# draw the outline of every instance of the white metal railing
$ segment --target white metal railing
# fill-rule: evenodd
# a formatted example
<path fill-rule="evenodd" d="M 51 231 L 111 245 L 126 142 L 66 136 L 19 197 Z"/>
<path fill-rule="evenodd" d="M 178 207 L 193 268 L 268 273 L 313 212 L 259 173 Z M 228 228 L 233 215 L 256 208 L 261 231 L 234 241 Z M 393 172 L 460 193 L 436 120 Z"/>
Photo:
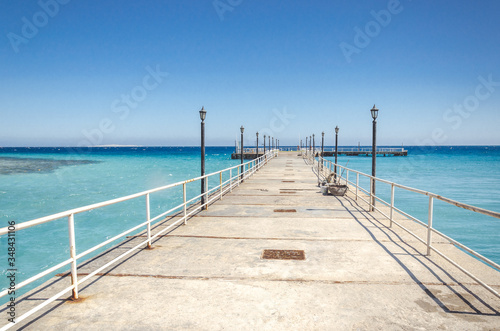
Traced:
<path fill-rule="evenodd" d="M 70 265 L 71 279 L 71 285 L 22 315 L 14 319 L 18 323 L 57 299 L 69 291 L 73 291 L 73 298 L 77 300 L 80 285 L 110 265 L 123 258 L 142 246 L 146 245 L 150 247 L 154 239 L 181 223 L 187 224 L 187 220 L 204 208 L 208 208 L 209 204 L 218 199 L 222 199 L 223 195 L 230 192 L 244 180 L 252 175 L 269 161 L 278 155 L 278 150 L 272 150 L 258 158 L 239 165 L 224 169 L 213 173 L 134 194 L 78 208 L 20 223 L 15 225 L 15 230 L 8 227 L 0 228 L 0 236 L 63 218 L 68 218 L 69 244 L 70 257 L 54 266 L 16 284 L 16 291 L 29 284 L 43 277 L 48 275 L 65 266 Z M 76 236 L 74 224 L 75 215 L 103 207 L 116 204 L 138 198 L 145 198 L 146 212 L 146 221 L 139 224 L 77 255 L 76 246 Z M 129 250 L 80 279 L 78 279 L 77 261 L 91 253 L 141 228 L 146 230 L 146 239 Z M 183 203 L 176 206 L 152 218 L 150 207 L 150 195 L 162 191 L 182 186 Z M 182 212 L 182 217 L 165 228 L 153 235 L 151 233 L 151 224 L 170 215 L 174 212 Z M 205 178 L 205 193 L 197 195 L 187 200 L 187 184 L 201 180 Z M 220 184 L 208 190 L 208 181 L 210 177 L 217 178 Z M 5 330 L 16 324 L 11 322 L 1 327 L 0 331 Z M 8 290 L 3 290 L 0 294 L 0 298 L 8 295 Z M 223 175 L 229 173 L 229 179 L 223 182 Z M 198 203 L 201 199 L 203 194 L 205 198 L 205 204 Z"/>
<path fill-rule="evenodd" d="M 364 147 L 362 148 L 358 147 L 354 147 L 352 148 L 338 148 L 338 153 L 350 152 L 354 152 L 367 153 L 371 154 L 373 148 L 369 147 Z M 385 153 L 404 152 L 408 151 L 403 148 L 377 148 L 377 153 Z M 324 148 L 324 151 L 330 151 L 335 152 L 335 148 Z M 321 147 L 316 147 L 316 151 L 321 151 Z"/>
<path fill-rule="evenodd" d="M 318 181 L 333 173 L 336 177 L 338 182 L 343 182 L 347 185 L 351 184 L 354 188 L 355 199 L 360 199 L 367 203 L 372 210 L 376 210 L 390 221 L 390 228 L 394 224 L 408 233 L 417 240 L 427 246 L 427 256 L 433 251 L 453 265 L 500 299 L 500 293 L 485 283 L 451 259 L 432 245 L 432 234 L 436 234 L 444 238 L 454 245 L 464 250 L 470 254 L 500 272 L 500 265 L 476 252 L 470 248 L 433 228 L 433 221 L 434 199 L 440 200 L 454 206 L 485 215 L 500 219 L 500 213 L 488 210 L 456 201 L 433 193 L 409 187 L 375 177 L 346 167 L 320 157 L 316 159 L 312 156 L 312 152 L 307 151 L 302 155 L 308 162 L 312 164 L 318 175 Z M 395 188 L 399 188 L 411 192 L 427 196 L 428 198 L 428 216 L 427 223 L 422 221 L 398 208 L 394 206 L 395 196 Z M 416 234 L 394 220 L 394 212 L 398 213 L 426 228 L 426 238 L 421 238 Z M 378 196 L 372 194 L 371 188 L 377 181 L 390 186 L 391 190 L 391 201 L 387 202 Z M 359 185 L 360 176 L 370 179 L 370 187 L 365 189 Z M 387 207 L 389 207 L 389 216 L 376 206 L 376 201 L 380 202 Z M 355 182 L 349 179 L 349 174 L 355 174 L 356 178 Z M 364 198 L 360 191 L 369 197 L 369 201 Z"/>

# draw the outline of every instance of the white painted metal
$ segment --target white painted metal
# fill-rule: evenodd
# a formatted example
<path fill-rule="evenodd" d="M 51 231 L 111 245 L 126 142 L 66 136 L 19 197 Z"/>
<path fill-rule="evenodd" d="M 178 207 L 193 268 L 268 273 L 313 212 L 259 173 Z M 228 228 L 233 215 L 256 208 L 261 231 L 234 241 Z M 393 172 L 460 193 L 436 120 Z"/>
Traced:
<path fill-rule="evenodd" d="M 186 197 L 186 183 L 183 183 L 183 211 L 184 217 L 183 215 L 184 221 L 185 226 L 187 223 L 187 219 L 186 212 L 187 214 Z"/>
<path fill-rule="evenodd" d="M 147 229 L 147 236 L 148 240 L 147 247 L 150 248 L 151 248 L 151 224 L 150 205 L 150 193 L 146 194 L 146 211 Z"/>
<path fill-rule="evenodd" d="M 358 195 L 359 179 L 359 173 L 356 173 L 356 188 L 355 190 L 356 194 L 355 192 L 356 196 L 356 200 L 358 199 Z"/>
<path fill-rule="evenodd" d="M 429 196 L 428 216 L 427 235 L 427 255 L 430 256 L 432 243 L 432 231 L 433 211 L 433 197 Z"/>
<path fill-rule="evenodd" d="M 147 244 L 149 246 L 153 240 L 181 222 L 187 222 L 188 218 L 198 211 L 202 207 L 194 205 L 191 211 L 187 214 L 187 206 L 200 200 L 201 194 L 187 201 L 187 184 L 206 178 L 205 182 L 208 187 L 208 177 L 219 175 L 219 186 L 206 191 L 208 196 L 213 191 L 220 190 L 220 199 L 225 192 L 232 191 L 232 185 L 233 181 L 232 170 L 242 165 L 238 165 L 223 170 L 188 180 L 164 186 L 158 188 L 111 200 L 74 209 L 21 223 L 16 226 L 16 231 L 66 217 L 68 218 L 68 230 L 69 234 L 70 258 L 19 283 L 16 288 L 19 289 L 69 264 L 71 265 L 71 277 L 72 285 L 20 316 L 16 317 L 16 322 L 20 322 L 49 304 L 69 291 L 73 291 L 73 298 L 78 299 L 78 286 L 112 264 Z M 74 215 L 95 209 L 137 198 L 145 195 L 146 201 L 146 221 L 107 240 L 77 255 L 76 250 L 76 237 L 74 223 Z M 77 274 L 77 261 L 100 248 L 146 226 L 147 239 L 79 280 Z M 183 203 L 151 219 L 150 194 L 176 187 L 183 185 Z M 151 237 L 151 224 L 156 221 L 183 207 L 184 216 Z M 270 151 L 259 158 L 259 162 L 251 161 L 243 164 L 247 166 L 244 176 L 249 177 L 254 173 L 256 167 L 261 167 L 265 164 L 262 160 L 270 160 L 277 156 L 277 151 Z M 222 177 L 224 172 L 229 172 L 229 180 L 222 183 Z M 8 233 L 8 227 L 0 228 L 0 235 Z M 12 322 L 0 328 L 0 330 L 6 330 L 13 326 Z M 0 293 L 0 297 L 7 295 L 9 291 L 5 290 Z M 205 204 L 215 200 L 215 196 Z"/>
<path fill-rule="evenodd" d="M 437 199 L 464 209 L 490 216 L 496 218 L 500 218 L 500 213 L 473 206 L 440 196 L 436 194 L 398 184 L 393 182 L 374 177 L 369 175 L 337 164 L 337 167 L 356 173 L 356 183 L 350 183 L 355 185 L 356 201 L 359 198 L 369 205 L 369 209 L 374 209 L 390 220 L 390 225 L 395 224 L 408 233 L 420 242 L 426 245 L 428 256 L 432 250 L 437 253 L 477 282 L 500 299 L 500 294 L 496 291 L 437 250 L 431 245 L 432 237 L 432 232 L 436 233 L 468 252 L 472 255 L 481 260 L 487 264 L 500 271 L 500 265 L 490 260 L 464 245 L 441 233 L 433 228 L 433 200 Z M 429 198 L 428 220 L 427 224 L 403 211 L 394 206 L 395 192 L 395 187 L 411 192 L 428 196 Z M 379 182 L 391 185 L 391 200 L 390 204 L 376 196 L 374 198 L 380 201 L 385 205 L 390 207 L 390 213 L 389 217 L 378 208 L 373 206 L 373 200 L 371 195 L 371 191 L 366 190 L 359 186 L 359 175 L 363 176 L 370 179 L 370 189 L 373 182 Z M 427 227 L 427 236 L 426 240 L 421 238 L 394 220 L 393 213 L 395 211 L 399 213 L 423 226 Z M 358 194 L 358 189 L 367 194 L 370 198 L 370 202 L 366 200 Z M 325 161 L 332 163 L 330 160 Z"/>
<path fill-rule="evenodd" d="M 392 227 L 394 212 L 395 194 L 395 187 L 392 183 L 391 186 L 391 201 L 390 218 L 390 227 Z"/>
<path fill-rule="evenodd" d="M 70 214 L 68 218 L 69 245 L 70 253 L 71 261 L 72 259 L 71 266 L 71 280 L 73 287 L 73 299 L 78 299 L 78 285 L 77 271 L 76 248 L 75 231 L 74 224 L 74 214 Z"/>

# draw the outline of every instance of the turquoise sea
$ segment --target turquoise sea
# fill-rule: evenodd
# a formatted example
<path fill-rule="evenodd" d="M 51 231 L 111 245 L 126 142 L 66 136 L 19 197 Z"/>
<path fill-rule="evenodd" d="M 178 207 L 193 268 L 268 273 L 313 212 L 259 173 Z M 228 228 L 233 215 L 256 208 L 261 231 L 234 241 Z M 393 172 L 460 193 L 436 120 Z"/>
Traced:
<path fill-rule="evenodd" d="M 80 153 L 64 148 L 0 148 L 0 227 L 8 226 L 8 222 L 14 220 L 16 224 L 55 213 L 135 193 L 199 176 L 200 170 L 200 149 L 196 147 L 101 147 Z M 404 185 L 432 192 L 458 201 L 500 212 L 500 146 L 466 146 L 420 147 L 406 147 L 410 154 L 406 157 L 377 157 L 377 176 Z M 62 219 L 21 231 L 16 234 L 17 283 L 69 257 L 67 219 Z M 436 201 L 434 209 L 434 227 L 500 264 L 500 220 L 477 214 Z M 77 236 L 77 254 L 145 220 L 145 202 L 140 199 L 74 216 Z M 428 197 L 396 189 L 396 206 L 425 222 L 427 218 Z M 238 164 L 239 160 L 229 159 L 235 147 L 207 147 L 206 174 Z M 151 214 L 155 216 L 182 201 L 182 192 L 179 188 L 151 196 Z M 339 164 L 367 173 L 371 173 L 371 158 L 364 156 L 353 157 L 339 156 Z M 7 255 L 3 253 L 0 263 L 0 287 L 6 288 Z M 376 192 L 390 200 L 390 187 L 379 184 Z M 188 187 L 188 195 L 195 196 L 199 191 L 201 185 L 197 182 Z M 7 239 L 2 235 L 0 242 L 2 252 L 7 252 Z M 360 182 L 368 189 L 368 181 Z M 209 187 L 219 183 L 209 181 Z M 5 296 L 0 302 L 5 302 Z"/>
<path fill-rule="evenodd" d="M 500 146 L 410 146 L 406 157 L 397 156 L 377 157 L 376 176 L 383 179 L 407 186 L 434 193 L 457 201 L 495 211 L 500 213 Z M 434 204 L 433 227 L 497 263 L 500 263 L 500 219 L 495 218 L 472 212 L 435 199 Z M 395 192 L 395 206 L 426 223 L 428 219 L 428 209 L 429 197 L 419 194 L 413 193 L 397 188 Z M 338 156 L 338 164 L 371 175 L 371 157 L 361 156 L 354 157 Z M 382 197 L 385 201 L 390 202 L 390 185 L 377 183 L 376 190 L 377 195 Z M 369 180 L 360 178 L 360 182 L 365 189 L 369 190 Z M 353 173 L 348 180 L 355 181 L 355 177 Z"/>

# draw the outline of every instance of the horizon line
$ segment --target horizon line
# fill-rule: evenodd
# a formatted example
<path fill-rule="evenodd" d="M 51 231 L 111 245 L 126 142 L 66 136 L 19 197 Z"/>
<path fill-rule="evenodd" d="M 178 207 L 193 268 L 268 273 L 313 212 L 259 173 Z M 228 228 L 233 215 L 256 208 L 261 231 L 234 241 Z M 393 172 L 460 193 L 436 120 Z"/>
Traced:
<path fill-rule="evenodd" d="M 76 149 L 103 148 L 128 148 L 151 147 L 194 147 L 192 148 L 200 147 L 200 145 L 100 145 L 96 146 L 30 146 L 0 146 L 0 149 L 7 148 L 53 148 Z M 500 145 L 476 144 L 469 144 L 465 145 L 461 144 L 452 144 L 448 145 L 378 145 L 377 147 L 421 147 L 500 147 Z M 339 147 L 373 147 L 370 145 L 339 145 Z M 228 145 L 208 145 L 205 147 L 227 147 L 234 148 L 234 146 Z M 297 145 L 281 145 L 280 148 L 287 147 L 297 147 Z M 254 148 L 256 145 L 248 145 L 248 148 Z M 334 145 L 323 145 L 326 147 L 334 147 Z M 321 147 L 321 145 L 316 145 L 316 147 Z M 264 145 L 260 145 L 259 148 L 262 146 Z"/>

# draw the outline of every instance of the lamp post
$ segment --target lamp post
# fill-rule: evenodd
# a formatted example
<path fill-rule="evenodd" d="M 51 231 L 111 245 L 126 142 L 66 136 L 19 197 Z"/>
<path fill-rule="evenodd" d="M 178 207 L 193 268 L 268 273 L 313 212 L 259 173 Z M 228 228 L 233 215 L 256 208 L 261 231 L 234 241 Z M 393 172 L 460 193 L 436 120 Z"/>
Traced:
<path fill-rule="evenodd" d="M 243 148 L 244 150 L 243 139 L 244 128 L 242 125 L 240 129 L 241 133 L 241 146 L 240 151 L 241 169 L 241 181 L 243 181 L 243 175 L 244 169 L 243 162 L 244 164 Z"/>
<path fill-rule="evenodd" d="M 312 146 L 312 138 L 313 137 L 309 136 L 309 152 L 311 152 Z"/>
<path fill-rule="evenodd" d="M 263 142 L 264 150 L 264 156 L 266 153 L 266 135 L 264 135 L 264 144 Z"/>
<path fill-rule="evenodd" d="M 271 136 L 268 136 L 268 142 L 269 150 L 271 151 L 272 150 L 271 145 Z"/>
<path fill-rule="evenodd" d="M 306 137 L 305 147 L 306 155 L 307 156 L 308 141 L 308 137 Z"/>
<path fill-rule="evenodd" d="M 376 143 L 376 127 L 379 108 L 378 110 L 374 105 L 372 109 L 369 111 L 371 111 L 371 115 L 373 119 L 372 142 L 372 177 L 376 177 L 376 150 L 377 146 Z M 372 178 L 372 188 L 371 192 L 372 204 L 371 211 L 375 211 L 375 192 L 376 194 L 375 185 L 375 180 L 376 179 Z"/>
<path fill-rule="evenodd" d="M 339 128 L 340 127 L 336 126 L 335 131 L 335 158 L 334 175 L 335 180 L 337 177 L 337 168 L 338 150 L 338 136 Z"/>
<path fill-rule="evenodd" d="M 313 160 L 315 157 L 315 134 L 312 135 L 313 139 L 313 145 L 312 143 L 313 147 Z"/>
<path fill-rule="evenodd" d="M 203 177 L 205 174 L 205 125 L 204 121 L 206 117 L 206 112 L 203 106 L 199 113 L 201 121 L 201 176 Z M 205 187 L 206 179 L 202 177 L 201 182 L 201 201 L 202 209 L 206 209 L 206 207 L 204 207 L 206 198 L 205 195 Z"/>
<path fill-rule="evenodd" d="M 256 132 L 256 157 L 258 160 L 259 154 L 258 149 L 259 151 L 258 138 L 259 134 L 260 133 Z"/>

